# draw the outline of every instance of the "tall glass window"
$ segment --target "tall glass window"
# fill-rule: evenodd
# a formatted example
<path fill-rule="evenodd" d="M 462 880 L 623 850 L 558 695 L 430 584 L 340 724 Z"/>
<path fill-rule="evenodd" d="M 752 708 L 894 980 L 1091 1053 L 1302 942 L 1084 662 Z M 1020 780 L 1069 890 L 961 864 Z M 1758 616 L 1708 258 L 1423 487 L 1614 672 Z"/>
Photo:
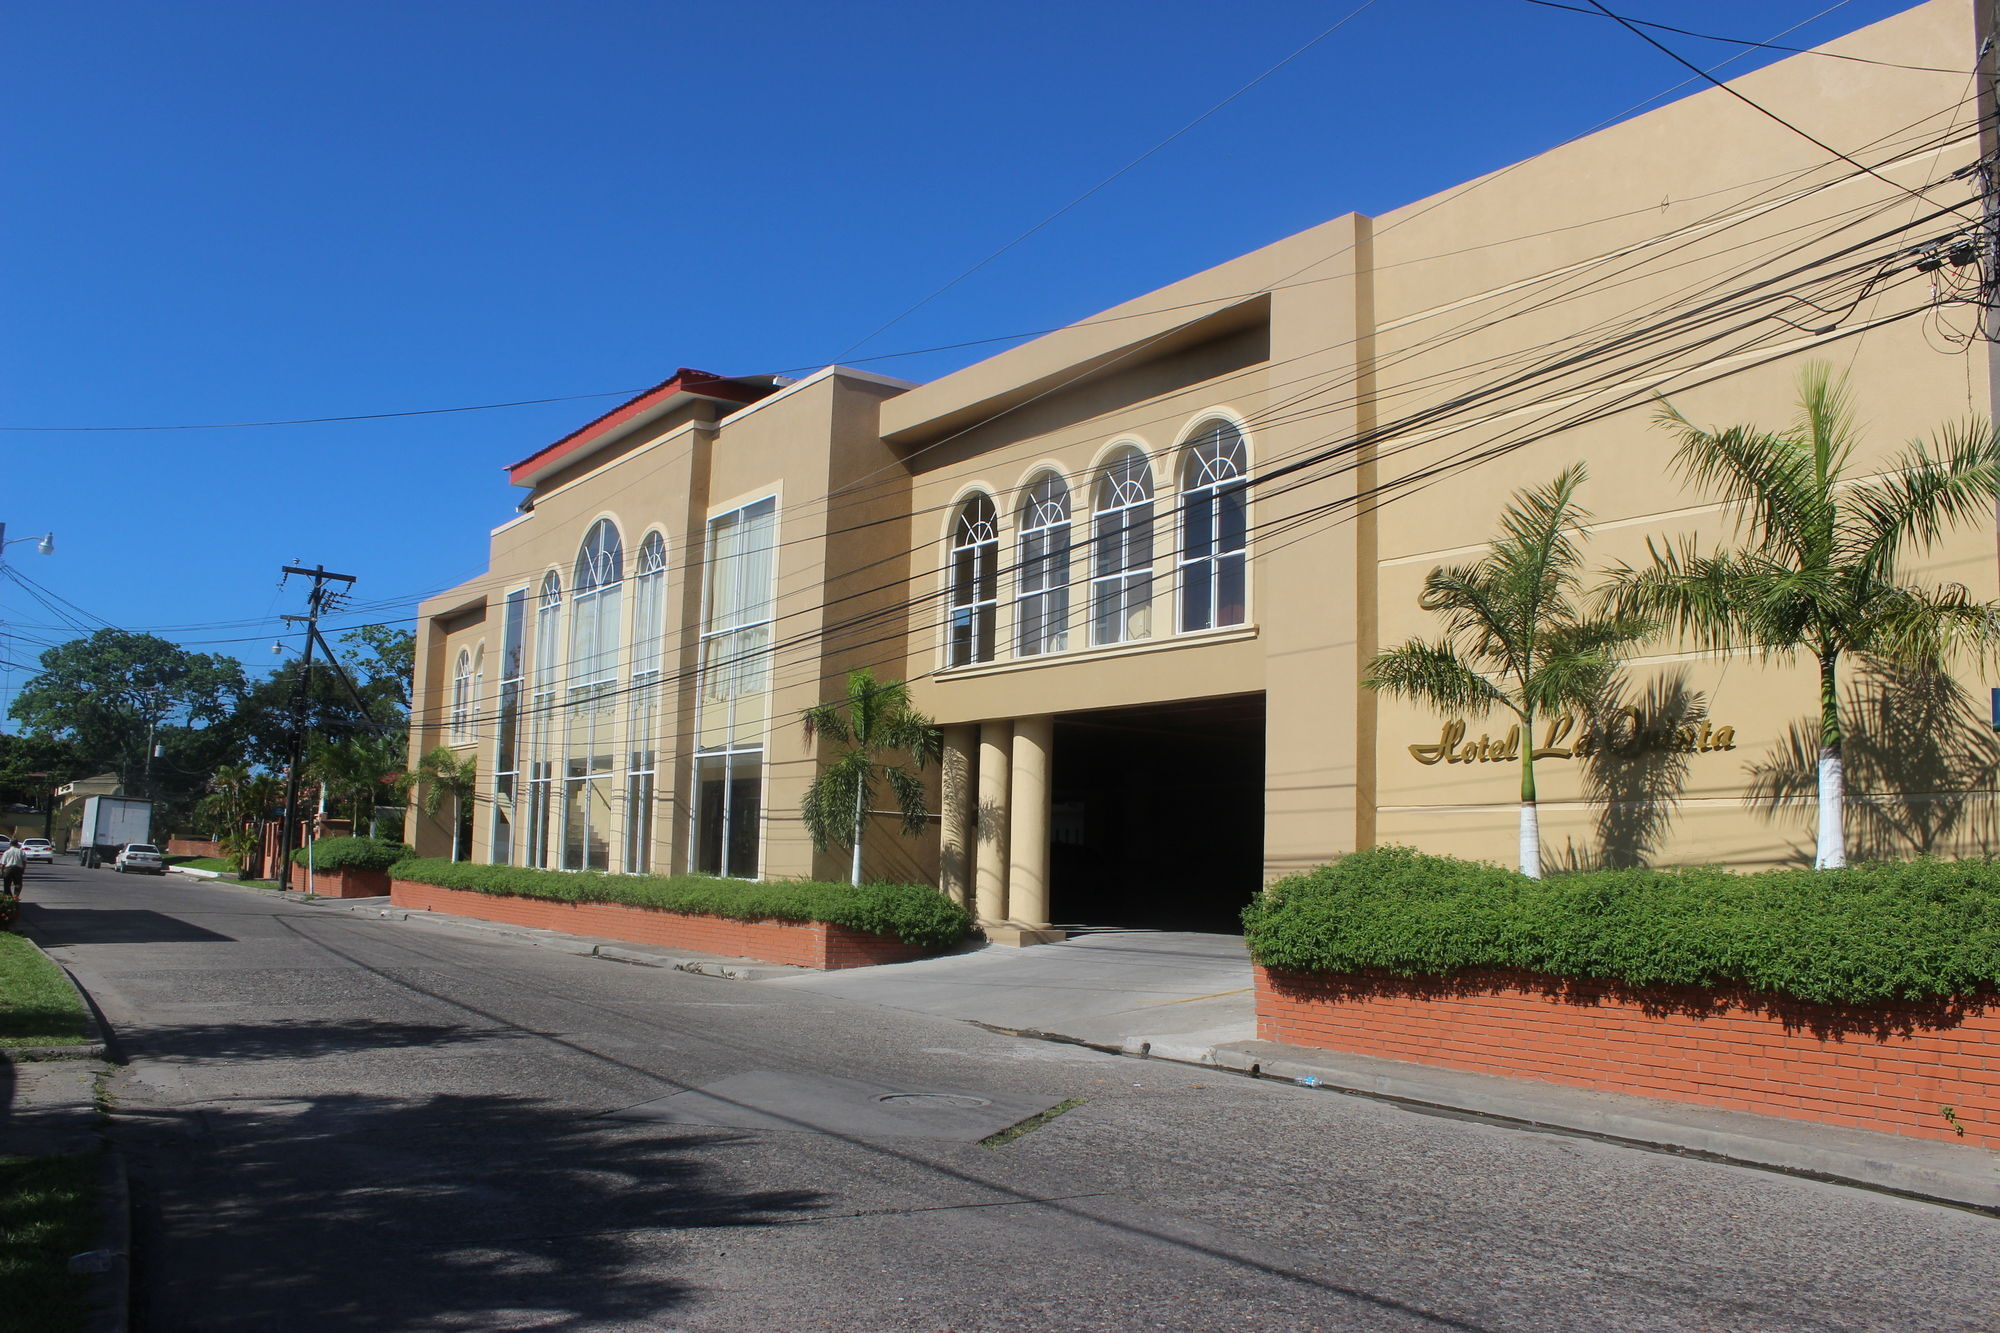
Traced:
<path fill-rule="evenodd" d="M 1027 657 L 1066 649 L 1069 612 L 1070 542 L 1069 489 L 1060 476 L 1044 474 L 1033 483 L 1021 509 L 1016 605 L 1016 655 Z"/>
<path fill-rule="evenodd" d="M 567 735 L 564 746 L 562 868 L 572 870 L 604 870 L 609 867 L 614 757 L 613 723 L 624 571 L 623 546 L 616 528 L 607 520 L 600 520 L 588 531 L 574 564 L 570 602 L 569 648 L 565 703 Z"/>
<path fill-rule="evenodd" d="M 1098 478 L 1093 514 L 1092 593 L 1093 643 L 1112 644 L 1150 637 L 1153 590 L 1154 516 L 1150 469 L 1145 453 L 1135 448 L 1116 455 Z"/>
<path fill-rule="evenodd" d="M 994 660 L 999 546 L 995 506 L 990 497 L 981 494 L 972 496 L 961 507 L 954 525 L 950 555 L 950 611 L 947 665 L 960 666 Z"/>
<path fill-rule="evenodd" d="M 513 862 L 517 788 L 520 765 L 520 711 L 523 682 L 527 589 L 511 591 L 505 599 L 498 699 L 495 722 L 494 795 L 490 861 L 503 866 Z"/>
<path fill-rule="evenodd" d="M 1246 620 L 1247 462 L 1243 437 L 1233 424 L 1218 419 L 1202 423 L 1186 450 L 1182 478 L 1179 629 L 1184 632 L 1241 624 Z"/>
<path fill-rule="evenodd" d="M 556 739 L 560 733 L 556 718 L 560 664 L 560 626 L 563 592 L 560 576 L 552 571 L 545 576 L 538 593 L 533 650 L 534 656 L 529 724 L 529 771 L 526 845 L 523 850 L 522 864 L 544 868 L 551 867 L 554 774 L 557 762 Z"/>
<path fill-rule="evenodd" d="M 666 556 L 664 539 L 657 531 L 647 535 L 638 551 L 633 580 L 633 633 L 628 711 L 624 868 L 628 873 L 648 873 L 652 868 L 657 788 L 657 753 L 665 607 Z"/>
<path fill-rule="evenodd" d="M 710 520 L 707 544 L 704 626 L 702 630 L 690 868 L 703 873 L 746 878 L 758 876 L 764 736 L 768 728 L 768 691 L 775 591 L 776 501 L 768 498 Z"/>
<path fill-rule="evenodd" d="M 451 743 L 458 746 L 470 741 L 472 685 L 471 653 L 466 649 L 461 649 L 457 656 L 453 675 L 449 724 Z"/>

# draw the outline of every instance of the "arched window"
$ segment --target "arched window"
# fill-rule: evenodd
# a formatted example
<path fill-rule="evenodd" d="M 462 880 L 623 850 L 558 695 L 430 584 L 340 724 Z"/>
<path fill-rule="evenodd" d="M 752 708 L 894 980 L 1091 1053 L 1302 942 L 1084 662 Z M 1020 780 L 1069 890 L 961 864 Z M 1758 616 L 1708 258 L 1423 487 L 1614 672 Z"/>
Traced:
<path fill-rule="evenodd" d="M 1154 558 L 1152 481 L 1146 455 L 1135 447 L 1117 454 L 1099 476 L 1094 503 L 1092 605 L 1093 643 L 1110 644 L 1150 637 Z"/>
<path fill-rule="evenodd" d="M 663 650 L 666 556 L 662 534 L 653 531 L 644 538 L 636 559 L 633 579 L 634 609 L 631 684 L 628 721 L 624 869 L 629 873 L 647 873 L 652 867 L 652 851 L 655 835 L 658 709 Z"/>
<path fill-rule="evenodd" d="M 559 573 L 550 570 L 541 583 L 537 598 L 530 691 L 526 835 L 521 864 L 537 867 L 549 867 L 553 822 L 553 779 L 559 756 L 560 729 L 555 715 L 560 665 L 560 625 L 563 589 Z"/>
<path fill-rule="evenodd" d="M 960 666 L 994 659 L 999 542 L 995 507 L 990 497 L 977 493 L 960 507 L 951 542 L 949 666 Z"/>
<path fill-rule="evenodd" d="M 576 557 L 572 580 L 563 781 L 563 869 L 607 870 L 612 823 L 612 696 L 615 691 L 624 572 L 623 547 L 617 528 L 601 519 L 589 529 Z"/>
<path fill-rule="evenodd" d="M 1033 483 L 1021 507 L 1016 616 L 1016 655 L 1024 657 L 1060 651 L 1067 647 L 1069 600 L 1070 500 L 1068 487 L 1059 476 L 1046 472 Z"/>
<path fill-rule="evenodd" d="M 469 650 L 461 649 L 456 660 L 453 677 L 449 725 L 453 744 L 467 743 L 470 718 L 472 677 L 471 656 Z"/>
<path fill-rule="evenodd" d="M 1182 471 L 1179 629 L 1185 632 L 1244 623 L 1247 531 L 1246 452 L 1241 433 L 1228 421 L 1213 419 L 1203 422 L 1189 443 Z"/>
<path fill-rule="evenodd" d="M 484 696 L 485 650 L 483 642 L 476 647 L 473 658 L 471 687 L 469 693 L 466 731 L 468 735 L 477 735 L 477 711 Z"/>

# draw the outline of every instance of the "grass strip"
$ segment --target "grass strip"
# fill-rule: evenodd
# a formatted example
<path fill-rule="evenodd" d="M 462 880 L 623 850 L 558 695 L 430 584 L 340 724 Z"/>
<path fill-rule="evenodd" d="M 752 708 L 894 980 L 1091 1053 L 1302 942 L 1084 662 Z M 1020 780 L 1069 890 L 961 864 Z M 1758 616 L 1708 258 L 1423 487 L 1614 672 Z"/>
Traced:
<path fill-rule="evenodd" d="M 1071 1098 L 1048 1109 L 1031 1116 L 979 1141 L 980 1146 L 996 1150 L 1033 1131 L 1042 1127 L 1062 1115 L 1085 1104 L 1088 1098 Z"/>
<path fill-rule="evenodd" d="M 87 1017 L 73 987 L 57 967 L 22 936 L 0 932 L 0 1047 L 29 1047 L 83 1044 L 87 1036 Z"/>
<path fill-rule="evenodd" d="M 84 1328 L 89 1315 L 90 1277 L 68 1272 L 68 1258 L 93 1248 L 98 1234 L 98 1184 L 101 1160 L 94 1154 L 0 1159 L 0 1306 L 5 1308 L 4 1325 L 12 1333 L 76 1333 Z"/>

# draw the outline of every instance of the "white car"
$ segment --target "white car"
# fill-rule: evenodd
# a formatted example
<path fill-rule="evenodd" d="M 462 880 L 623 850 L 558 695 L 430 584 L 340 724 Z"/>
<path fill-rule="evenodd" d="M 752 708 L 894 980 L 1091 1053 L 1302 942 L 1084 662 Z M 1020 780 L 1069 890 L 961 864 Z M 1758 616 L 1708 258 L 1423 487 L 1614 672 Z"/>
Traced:
<path fill-rule="evenodd" d="M 126 844 L 116 855 L 113 868 L 120 873 L 138 872 L 165 875 L 166 865 L 158 848 L 151 844 Z"/>
<path fill-rule="evenodd" d="M 27 838 L 21 840 L 19 844 L 26 861 L 52 862 L 54 854 L 52 842 L 46 838 Z"/>

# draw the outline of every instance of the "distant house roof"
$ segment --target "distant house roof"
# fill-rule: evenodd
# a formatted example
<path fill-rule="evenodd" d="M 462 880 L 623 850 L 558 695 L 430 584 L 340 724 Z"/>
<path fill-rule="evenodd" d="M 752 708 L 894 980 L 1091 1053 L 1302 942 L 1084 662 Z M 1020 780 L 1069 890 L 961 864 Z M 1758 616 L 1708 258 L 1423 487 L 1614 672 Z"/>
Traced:
<path fill-rule="evenodd" d="M 575 463 L 614 441 L 627 429 L 656 418 L 687 402 L 706 400 L 738 406 L 747 405 L 777 391 L 786 382 L 780 377 L 768 375 L 726 377 L 682 366 L 671 378 L 649 389 L 526 458 L 507 467 L 512 485 L 531 487 L 561 467 Z"/>

